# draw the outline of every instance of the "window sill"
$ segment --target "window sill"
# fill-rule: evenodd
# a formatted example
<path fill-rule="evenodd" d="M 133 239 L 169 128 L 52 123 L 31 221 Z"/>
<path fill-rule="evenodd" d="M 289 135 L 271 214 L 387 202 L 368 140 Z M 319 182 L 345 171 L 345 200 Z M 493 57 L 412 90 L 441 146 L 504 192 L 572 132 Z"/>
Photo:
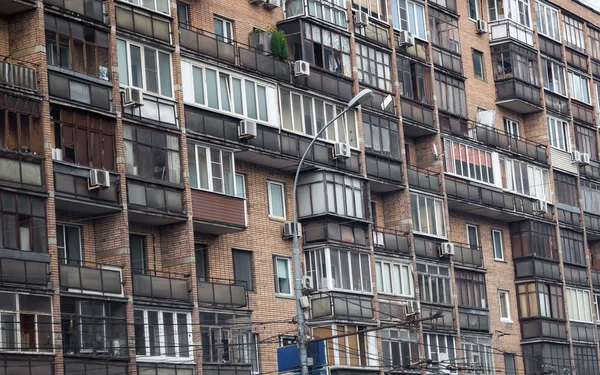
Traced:
<path fill-rule="evenodd" d="M 509 263 L 504 259 L 498 258 L 494 258 L 492 259 L 496 262 L 505 263 Z"/>
<path fill-rule="evenodd" d="M 513 324 L 514 323 L 513 320 L 510 319 L 506 319 L 502 318 L 501 317 L 500 322 L 505 323 Z"/>
<path fill-rule="evenodd" d="M 295 300 L 295 296 L 293 294 L 291 295 L 275 293 L 275 297 L 278 298 L 291 300 Z"/>
<path fill-rule="evenodd" d="M 280 222 L 284 223 L 287 222 L 287 219 L 284 217 L 273 216 L 269 215 L 269 220 L 276 221 L 276 222 Z M 300 233 L 299 234 L 300 236 Z"/>

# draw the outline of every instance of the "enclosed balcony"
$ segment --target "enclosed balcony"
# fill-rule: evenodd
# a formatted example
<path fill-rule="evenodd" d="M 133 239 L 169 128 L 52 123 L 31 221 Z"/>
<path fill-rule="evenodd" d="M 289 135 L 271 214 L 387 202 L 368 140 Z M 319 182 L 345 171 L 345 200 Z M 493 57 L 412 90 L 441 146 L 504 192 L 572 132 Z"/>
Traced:
<path fill-rule="evenodd" d="M 308 17 L 346 30 L 348 26 L 346 15 L 345 2 L 342 0 L 325 0 L 321 1 L 311 0 L 290 0 L 286 2 L 284 17 L 287 20 L 298 17 Z"/>
<path fill-rule="evenodd" d="M 510 19 L 504 19 L 502 20 L 494 21 L 489 23 L 490 44 L 503 42 L 508 40 L 518 42 L 533 48 L 534 44 L 533 30 Z"/>
<path fill-rule="evenodd" d="M 218 307 L 241 308 L 248 306 L 248 295 L 246 289 L 246 283 L 242 281 L 212 278 L 204 279 L 198 279 L 198 301 L 201 305 Z"/>
<path fill-rule="evenodd" d="M 373 314 L 372 297 L 357 296 L 345 294 L 332 293 L 330 294 L 320 293 L 311 297 L 311 319 L 316 319 L 327 320 L 331 319 L 352 320 L 373 320 Z"/>
<path fill-rule="evenodd" d="M 568 98 L 564 96 L 560 95 L 548 90 L 544 90 L 544 96 L 546 108 L 566 116 L 570 116 L 570 108 Z"/>
<path fill-rule="evenodd" d="M 453 258 L 455 264 L 464 267 L 479 268 L 483 267 L 483 260 L 482 249 L 481 247 L 467 244 L 458 243 L 454 243 L 454 250 L 455 252 Z"/>
<path fill-rule="evenodd" d="M 566 325 L 565 321 L 560 321 L 544 318 L 534 318 L 534 319 L 521 320 L 521 331 L 523 340 L 541 338 L 563 340 L 567 340 Z"/>
<path fill-rule="evenodd" d="M 525 260 L 515 260 L 515 278 L 520 279 L 530 279 L 535 278 L 561 281 L 559 263 L 541 259 L 527 259 Z"/>
<path fill-rule="evenodd" d="M 593 241 L 600 240 L 600 216 L 586 212 L 584 215 L 584 224 L 587 231 L 587 239 Z"/>
<path fill-rule="evenodd" d="M 44 287 L 48 286 L 49 280 L 48 262 L 42 262 L 17 259 L 0 258 L 0 285 L 5 286 L 15 284 L 22 285 L 28 287 Z"/>
<path fill-rule="evenodd" d="M 407 233 L 393 228 L 375 227 L 372 234 L 373 238 L 373 244 L 375 251 L 409 255 L 410 253 L 410 245 L 408 235 Z"/>
<path fill-rule="evenodd" d="M 3 2 L 2 6 L 0 8 L 0 15 L 5 16 L 13 16 L 19 13 L 34 9 L 37 7 L 35 0 L 8 0 Z"/>
<path fill-rule="evenodd" d="M 84 105 L 89 106 L 95 109 L 108 112 L 112 111 L 112 88 L 110 82 L 91 81 L 87 79 L 81 79 L 73 76 L 62 74 L 52 67 L 49 67 L 48 72 L 49 95 L 59 100 L 61 100 L 73 105 Z"/>
<path fill-rule="evenodd" d="M 47 6 L 53 6 L 69 12 L 73 12 L 93 20 L 104 23 L 104 13 L 105 13 L 103 4 L 101 0 L 72 1 L 66 0 L 44 0 L 44 4 Z"/>
<path fill-rule="evenodd" d="M 305 246 L 309 246 L 328 243 L 368 248 L 369 244 L 367 233 L 368 229 L 366 223 L 352 223 L 346 222 L 342 219 L 328 217 L 328 218 L 313 220 L 305 223 L 302 227 L 303 235 L 302 239 Z"/>
<path fill-rule="evenodd" d="M 192 210 L 195 232 L 220 235 L 242 231 L 247 227 L 246 218 L 245 199 L 230 195 L 221 194 L 203 190 L 192 189 L 191 193 L 192 201 Z"/>
<path fill-rule="evenodd" d="M 477 141 L 518 155 L 526 157 L 538 162 L 548 164 L 548 159 L 545 145 L 526 139 L 526 138 L 513 135 L 492 127 L 476 122 L 469 123 L 469 134 Z"/>
<path fill-rule="evenodd" d="M 38 87 L 37 66 L 27 63 L 13 60 L 4 56 L 0 62 L 0 85 L 12 89 L 18 89 L 33 92 L 37 92 Z"/>
<path fill-rule="evenodd" d="M 410 187 L 413 188 L 440 194 L 440 174 L 431 170 L 425 168 L 421 168 L 414 165 L 408 165 L 408 182 Z"/>
<path fill-rule="evenodd" d="M 45 186 L 42 171 L 43 158 L 31 151 L 27 153 L 4 151 L 0 150 L 0 179 L 5 185 L 20 189 L 27 189 L 35 191 L 43 191 Z"/>
<path fill-rule="evenodd" d="M 76 264 L 61 264 L 59 268 L 60 284 L 61 290 L 68 293 L 85 294 L 98 294 L 106 296 L 123 296 L 122 281 L 122 268 L 99 264 L 87 266 L 83 266 Z"/>
<path fill-rule="evenodd" d="M 574 119 L 591 127 L 595 127 L 594 110 L 593 106 L 585 104 L 576 100 L 571 100 L 571 111 Z"/>
<path fill-rule="evenodd" d="M 178 274 L 167 272 L 163 272 L 151 271 L 152 274 L 145 274 L 133 273 L 133 295 L 136 297 L 141 297 L 156 301 L 165 300 L 173 302 L 190 302 L 190 295 L 188 289 L 187 278 L 189 275 Z"/>
<path fill-rule="evenodd" d="M 595 343 L 596 339 L 594 331 L 594 325 L 592 324 L 581 323 L 570 321 L 570 327 L 571 337 L 573 341 Z"/>
<path fill-rule="evenodd" d="M 600 163 L 599 161 L 591 160 L 589 164 L 581 165 L 579 167 L 579 173 L 583 176 L 589 177 L 589 178 L 597 180 L 600 180 Z"/>

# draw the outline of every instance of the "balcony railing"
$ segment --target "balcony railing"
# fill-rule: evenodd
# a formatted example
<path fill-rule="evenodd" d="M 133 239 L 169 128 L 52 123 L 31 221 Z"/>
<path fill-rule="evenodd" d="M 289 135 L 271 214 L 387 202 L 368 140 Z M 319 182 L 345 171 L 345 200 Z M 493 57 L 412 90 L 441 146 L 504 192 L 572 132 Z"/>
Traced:
<path fill-rule="evenodd" d="M 568 98 L 554 93 L 548 90 L 545 90 L 544 95 L 546 108 L 567 116 L 570 115 Z"/>
<path fill-rule="evenodd" d="M 600 272 L 592 270 L 590 273 L 593 287 L 596 289 L 600 289 Z"/>
<path fill-rule="evenodd" d="M 438 193 L 440 192 L 440 174 L 431 170 L 425 168 L 421 168 L 413 165 L 408 165 L 408 180 L 409 186 L 415 187 L 421 189 Z"/>
<path fill-rule="evenodd" d="M 594 324 L 581 323 L 570 321 L 570 328 L 572 340 L 575 341 L 595 343 L 596 341 L 594 330 Z"/>
<path fill-rule="evenodd" d="M 306 77 L 296 77 L 293 79 L 293 83 L 300 86 L 322 92 L 328 94 L 345 101 L 350 100 L 352 96 L 352 80 L 326 71 L 315 68 L 316 69 L 311 69 L 310 75 Z"/>
<path fill-rule="evenodd" d="M 462 60 L 460 54 L 451 53 L 450 51 L 440 48 L 436 46 L 432 46 L 432 57 L 434 64 L 448 70 L 452 71 L 462 76 L 463 72 L 462 65 Z"/>
<path fill-rule="evenodd" d="M 372 233 L 373 239 L 373 245 L 376 250 L 396 253 L 409 254 L 410 252 L 410 245 L 407 233 L 391 228 L 379 227 L 375 227 Z"/>
<path fill-rule="evenodd" d="M 53 162 L 54 169 L 55 188 L 57 196 L 61 196 L 76 199 L 79 204 L 86 202 L 105 203 L 115 205 L 119 204 L 120 195 L 119 191 L 120 181 L 120 175 L 116 173 L 110 173 L 109 178 L 111 186 L 105 189 L 90 189 L 88 183 L 90 172 L 89 168 L 63 162 Z"/>
<path fill-rule="evenodd" d="M 489 23 L 490 35 L 490 42 L 498 42 L 510 39 L 527 45 L 531 47 L 534 47 L 533 30 L 510 19 L 503 19 L 505 20 L 494 21 Z"/>
<path fill-rule="evenodd" d="M 198 280 L 198 302 L 204 305 L 229 307 L 238 308 L 242 308 L 248 306 L 248 297 L 246 289 L 246 283 L 243 281 L 239 281 L 223 279 L 209 278 L 211 279 L 202 279 Z"/>
<path fill-rule="evenodd" d="M 566 323 L 563 321 L 558 321 L 542 318 L 536 318 L 530 319 L 521 322 L 522 339 L 545 338 L 558 339 L 567 340 L 566 329 Z"/>
<path fill-rule="evenodd" d="M 402 183 L 402 176 L 401 163 L 399 160 L 395 160 L 373 154 L 365 155 L 366 162 L 367 176 L 393 183 Z"/>
<path fill-rule="evenodd" d="M 0 85 L 4 85 L 13 88 L 21 89 L 29 91 L 37 92 L 38 87 L 37 66 L 33 67 L 32 65 L 27 63 L 9 60 L 7 61 L 4 57 L 0 63 Z"/>
<path fill-rule="evenodd" d="M 584 213 L 584 218 L 585 228 L 588 230 L 596 232 L 600 232 L 600 216 L 594 215 L 595 214 Z"/>
<path fill-rule="evenodd" d="M 571 109 L 573 118 L 589 125 L 590 126 L 595 126 L 594 115 L 594 110 L 592 106 L 572 100 L 571 103 Z"/>
<path fill-rule="evenodd" d="M 551 56 L 560 61 L 562 61 L 562 51 L 560 42 L 550 39 L 538 34 L 539 46 L 540 51 L 547 55 Z"/>
<path fill-rule="evenodd" d="M 177 127 L 177 120 L 175 107 L 176 103 L 172 100 L 164 98 L 152 93 L 147 92 L 143 92 L 142 97 L 142 106 L 133 106 L 123 107 L 123 115 L 124 117 L 139 121 L 169 128 L 173 128 Z"/>
<path fill-rule="evenodd" d="M 595 77 L 600 78 L 600 62 L 597 61 L 592 58 L 591 63 L 592 73 Z"/>
<path fill-rule="evenodd" d="M 433 112 L 433 107 L 431 105 L 402 96 L 401 99 L 401 105 L 403 120 L 403 124 L 406 134 L 410 136 L 419 136 L 431 134 L 435 131 L 435 124 Z"/>
<path fill-rule="evenodd" d="M 580 225 L 581 215 L 579 211 L 576 212 L 559 207 L 557 207 L 557 212 L 558 220 L 563 223 L 579 227 Z"/>
<path fill-rule="evenodd" d="M 183 215 L 183 191 L 178 189 L 174 189 L 163 186 L 130 179 L 127 183 L 128 202 L 131 208 L 135 208 L 169 214 L 174 214 Z"/>
<path fill-rule="evenodd" d="M 332 294 L 320 293 L 311 297 L 311 307 L 312 319 L 337 318 L 355 320 L 355 319 L 366 320 L 373 319 L 373 313 L 372 298 L 366 297 L 343 294 Z"/>
<path fill-rule="evenodd" d="M 440 254 L 440 242 L 436 241 L 426 238 L 416 237 L 415 235 L 414 240 L 414 245 L 415 253 L 417 256 L 435 259 L 440 259 L 441 261 Z"/>
<path fill-rule="evenodd" d="M 558 263 L 547 261 L 540 259 L 527 259 L 525 260 L 515 260 L 515 278 L 519 279 L 521 278 L 525 279 L 536 278 L 557 280 L 561 280 L 559 267 Z"/>
<path fill-rule="evenodd" d="M 497 105 L 502 106 L 515 111 L 519 113 L 524 114 L 541 111 L 541 93 L 540 88 L 531 85 L 515 78 L 512 78 L 496 82 L 496 97 Z"/>
<path fill-rule="evenodd" d="M 104 10 L 102 0 L 69 1 L 71 0 L 44 0 L 45 5 L 52 5 L 78 14 L 102 23 L 104 22 Z"/>
<path fill-rule="evenodd" d="M 61 264 L 59 268 L 60 282 L 60 287 L 69 292 L 109 295 L 122 295 L 122 274 L 121 269 L 117 267 L 95 264 L 97 267 L 91 267 L 69 264 Z"/>
<path fill-rule="evenodd" d="M 546 146 L 540 143 L 529 140 L 525 138 L 509 134 L 501 130 L 475 122 L 470 122 L 469 125 L 471 133 L 475 140 L 486 144 L 519 154 L 519 155 L 528 157 L 539 162 L 548 163 L 546 150 Z"/>
<path fill-rule="evenodd" d="M 17 259 L 12 259 L 2 258 L 0 261 L 0 285 L 13 283 L 18 284 L 23 284 L 29 286 L 47 286 L 49 282 L 48 263 L 33 261 L 28 261 Z"/>
<path fill-rule="evenodd" d="M 121 4 L 115 4 L 116 26 L 120 28 L 168 43 L 171 42 L 170 20 L 166 17 L 153 12 L 144 10 L 138 7 Z"/>
<path fill-rule="evenodd" d="M 455 251 L 453 259 L 455 263 L 464 266 L 478 268 L 483 267 L 482 247 L 466 244 L 458 243 L 454 243 L 454 251 Z"/>
<path fill-rule="evenodd" d="M 72 103 L 77 105 L 82 104 L 88 105 L 104 111 L 112 111 L 112 98 L 111 87 L 108 85 L 94 83 L 88 80 L 83 80 L 73 77 L 64 75 L 54 71 L 53 67 L 48 67 L 48 75 L 49 95 Z"/>
<path fill-rule="evenodd" d="M 427 320 L 423 321 L 423 326 L 433 330 L 454 330 L 454 315 L 451 307 L 430 306 L 421 302 L 420 307 L 420 318 L 427 318 L 432 316 L 439 312 L 442 312 L 443 316 L 437 319 Z"/>
<path fill-rule="evenodd" d="M 572 284 L 587 286 L 589 286 L 589 282 L 587 278 L 586 268 L 581 268 L 570 266 L 564 265 L 564 278 L 567 283 Z M 582 266 L 585 267 L 585 265 Z"/>
<path fill-rule="evenodd" d="M 0 149 L 0 180 L 15 184 L 18 188 L 35 187 L 41 188 L 44 184 L 44 180 L 42 172 L 42 168 L 43 158 L 38 155 L 20 153 L 16 152 L 2 151 Z"/>
<path fill-rule="evenodd" d="M 187 281 L 185 275 L 166 272 L 159 272 L 158 276 L 156 271 L 150 271 L 155 275 L 133 273 L 133 295 L 139 297 L 145 297 L 153 299 L 158 299 L 182 301 L 189 302 L 190 300 Z"/>
<path fill-rule="evenodd" d="M 587 62 L 587 56 L 584 54 L 576 51 L 570 48 L 565 49 L 566 54 L 566 58 L 567 64 L 575 67 L 581 70 L 586 72 L 588 71 Z"/>
<path fill-rule="evenodd" d="M 490 318 L 487 312 L 476 310 L 470 310 L 461 308 L 459 311 L 459 318 L 460 326 L 461 330 L 464 330 L 489 333 L 490 329 Z"/>
<path fill-rule="evenodd" d="M 371 22 L 366 26 L 361 26 L 355 25 L 355 34 L 359 35 L 376 43 L 390 48 L 390 45 L 388 33 L 388 29 L 380 26 L 372 22 Z"/>

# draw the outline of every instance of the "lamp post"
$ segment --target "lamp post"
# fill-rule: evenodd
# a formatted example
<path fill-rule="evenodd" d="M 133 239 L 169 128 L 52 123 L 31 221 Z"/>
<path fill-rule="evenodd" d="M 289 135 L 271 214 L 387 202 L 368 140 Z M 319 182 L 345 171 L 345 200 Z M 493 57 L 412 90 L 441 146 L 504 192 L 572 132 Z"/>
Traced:
<path fill-rule="evenodd" d="M 316 134 L 306 149 L 301 158 L 296 170 L 293 186 L 293 256 L 292 260 L 295 279 L 295 295 L 297 311 L 299 347 L 299 352 L 301 368 L 301 375 L 308 375 L 306 341 L 304 312 L 301 303 L 302 292 L 301 261 L 298 243 L 297 222 L 297 212 L 296 193 L 299 175 L 304 161 L 308 153 L 321 134 L 334 122 L 348 111 L 355 108 L 373 98 L 373 92 L 369 89 L 364 89 L 350 100 L 346 108 L 331 120 L 320 130 Z"/>

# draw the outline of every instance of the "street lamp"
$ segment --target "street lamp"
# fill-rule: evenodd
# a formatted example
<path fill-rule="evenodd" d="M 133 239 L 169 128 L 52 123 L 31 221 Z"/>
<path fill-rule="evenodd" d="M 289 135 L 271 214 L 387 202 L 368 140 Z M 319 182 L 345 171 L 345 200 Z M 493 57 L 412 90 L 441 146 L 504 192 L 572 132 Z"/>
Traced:
<path fill-rule="evenodd" d="M 299 346 L 299 352 L 301 368 L 301 375 L 308 375 L 307 358 L 304 311 L 301 304 L 302 290 L 300 256 L 298 243 L 297 222 L 297 212 L 296 193 L 298 180 L 302 165 L 308 153 L 316 141 L 325 130 L 334 122 L 348 111 L 372 99 L 374 93 L 369 89 L 364 89 L 350 100 L 345 109 L 331 120 L 321 129 L 316 134 L 306 149 L 301 158 L 296 170 L 293 187 L 293 264 L 295 279 L 295 294 L 297 311 Z"/>

